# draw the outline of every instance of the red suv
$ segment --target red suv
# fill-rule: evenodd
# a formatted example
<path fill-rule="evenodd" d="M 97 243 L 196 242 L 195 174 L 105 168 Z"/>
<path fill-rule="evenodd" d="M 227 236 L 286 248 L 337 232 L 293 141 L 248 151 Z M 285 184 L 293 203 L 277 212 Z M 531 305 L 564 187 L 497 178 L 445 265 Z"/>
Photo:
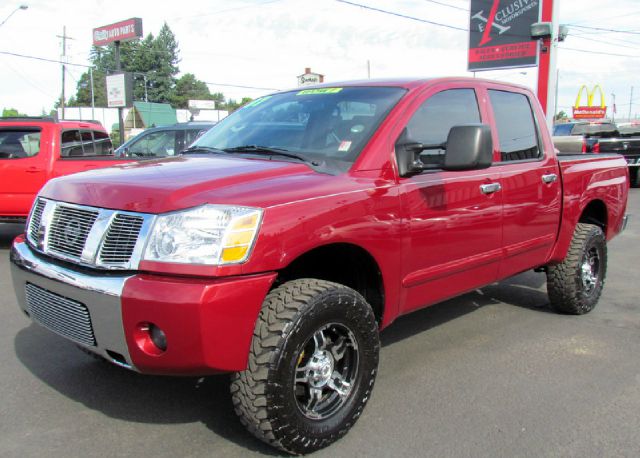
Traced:
<path fill-rule="evenodd" d="M 115 158 L 112 144 L 108 134 L 98 121 L 57 121 L 49 117 L 19 118 L 0 118 L 0 223 L 24 222 L 37 193 L 50 178 L 95 168 L 107 166 L 128 161 L 124 158 Z"/>

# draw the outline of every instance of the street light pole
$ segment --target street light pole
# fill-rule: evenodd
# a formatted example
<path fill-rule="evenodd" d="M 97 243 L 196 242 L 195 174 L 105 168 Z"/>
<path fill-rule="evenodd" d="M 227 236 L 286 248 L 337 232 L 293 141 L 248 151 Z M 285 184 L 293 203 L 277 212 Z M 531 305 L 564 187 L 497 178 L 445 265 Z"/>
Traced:
<path fill-rule="evenodd" d="M 7 21 L 13 14 L 19 10 L 24 10 L 28 9 L 28 5 L 24 4 L 22 4 L 19 6 L 10 13 L 0 24 L 0 26 L 4 25 Z"/>

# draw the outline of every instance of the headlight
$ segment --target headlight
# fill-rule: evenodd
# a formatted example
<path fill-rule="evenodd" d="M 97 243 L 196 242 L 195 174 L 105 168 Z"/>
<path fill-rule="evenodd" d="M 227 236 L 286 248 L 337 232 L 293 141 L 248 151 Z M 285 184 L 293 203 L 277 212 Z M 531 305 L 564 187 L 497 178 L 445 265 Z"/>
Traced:
<path fill-rule="evenodd" d="M 199 207 L 158 216 L 151 231 L 143 260 L 176 263 L 219 265 L 243 262 L 248 258 L 259 227 L 263 210 L 254 208 L 216 205 L 207 205 Z"/>

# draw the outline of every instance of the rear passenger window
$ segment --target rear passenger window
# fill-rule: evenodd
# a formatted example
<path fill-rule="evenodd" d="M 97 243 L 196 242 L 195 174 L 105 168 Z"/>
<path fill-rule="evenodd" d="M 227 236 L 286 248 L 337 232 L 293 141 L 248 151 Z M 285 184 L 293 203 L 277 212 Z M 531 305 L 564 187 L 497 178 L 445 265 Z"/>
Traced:
<path fill-rule="evenodd" d="M 457 125 L 480 122 L 480 114 L 474 89 L 452 89 L 437 93 L 428 98 L 413 115 L 407 126 L 407 135 L 412 140 L 427 145 L 436 145 L 445 143 L 451 128 Z M 430 149 L 421 153 L 421 161 L 425 164 L 437 165 L 441 163 L 445 151 L 441 149 Z"/>
<path fill-rule="evenodd" d="M 97 131 L 93 131 L 95 150 L 95 154 L 100 156 L 109 155 L 113 155 L 113 148 L 111 140 L 109 136 L 106 132 Z"/>
<path fill-rule="evenodd" d="M 79 130 L 67 130 L 62 132 L 61 139 L 61 157 L 80 157 L 84 155 L 83 151 L 82 142 L 82 138 Z"/>
<path fill-rule="evenodd" d="M 62 132 L 61 141 L 61 156 L 64 158 L 76 158 L 91 157 L 109 155 L 113 155 L 113 150 L 111 140 L 106 132 L 86 130 L 67 130 Z"/>
<path fill-rule="evenodd" d="M 541 152 L 538 142 L 537 130 L 529 100 L 525 95 L 516 93 L 494 90 L 488 90 L 496 122 L 502 161 L 512 161 L 537 159 L 541 157 Z"/>

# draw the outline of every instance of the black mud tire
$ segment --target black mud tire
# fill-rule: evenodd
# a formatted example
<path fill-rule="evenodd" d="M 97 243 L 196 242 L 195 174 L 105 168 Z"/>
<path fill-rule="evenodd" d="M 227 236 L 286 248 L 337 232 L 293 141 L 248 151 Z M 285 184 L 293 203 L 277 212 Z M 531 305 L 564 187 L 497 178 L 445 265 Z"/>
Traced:
<path fill-rule="evenodd" d="M 247 370 L 232 375 L 231 390 L 234 408 L 244 426 L 256 437 L 272 446 L 291 454 L 305 454 L 326 447 L 346 434 L 360 416 L 371 394 L 377 372 L 379 349 L 378 327 L 373 311 L 362 296 L 355 291 L 340 284 L 314 279 L 301 279 L 288 282 L 274 289 L 267 295 L 257 321 L 250 351 Z M 337 323 L 340 327 L 348 330 L 356 341 L 357 363 L 350 390 L 333 413 L 325 419 L 311 419 L 303 413 L 296 395 L 295 375 L 310 338 L 326 327 L 328 323 Z"/>
<path fill-rule="evenodd" d="M 607 249 L 605 235 L 600 227 L 592 224 L 579 223 L 576 227 L 566 258 L 560 264 L 548 266 L 547 273 L 547 287 L 551 308 L 558 313 L 580 315 L 590 312 L 596 305 L 601 295 L 605 280 L 607 263 Z M 583 265 L 591 260 L 592 272 L 587 275 L 583 272 Z"/>

